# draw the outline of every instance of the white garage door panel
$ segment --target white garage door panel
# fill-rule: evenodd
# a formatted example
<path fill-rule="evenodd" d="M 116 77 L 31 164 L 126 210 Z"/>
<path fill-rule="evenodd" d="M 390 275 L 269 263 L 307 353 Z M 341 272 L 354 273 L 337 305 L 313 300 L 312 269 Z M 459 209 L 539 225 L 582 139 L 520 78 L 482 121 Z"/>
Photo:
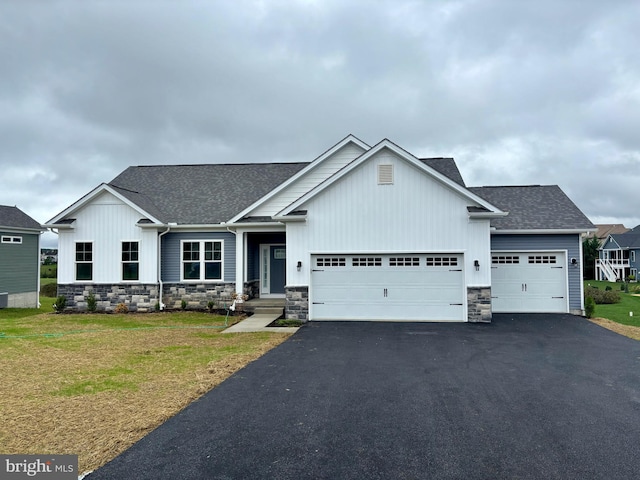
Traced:
<path fill-rule="evenodd" d="M 568 312 L 567 295 L 567 277 L 566 256 L 564 252 L 493 252 L 492 257 L 492 312 L 538 312 L 543 313 Z"/>
<path fill-rule="evenodd" d="M 312 260 L 313 264 L 311 288 L 311 320 L 439 320 L 460 321 L 464 320 L 462 255 L 431 255 L 421 254 L 402 257 L 411 258 L 410 262 L 399 262 L 394 255 L 369 256 L 369 265 L 361 267 L 357 260 L 365 256 L 353 255 L 331 256 L 315 256 Z M 329 259 L 334 257 L 333 266 Z M 429 258 L 432 266 L 427 265 Z M 440 262 L 434 267 L 433 262 Z"/>

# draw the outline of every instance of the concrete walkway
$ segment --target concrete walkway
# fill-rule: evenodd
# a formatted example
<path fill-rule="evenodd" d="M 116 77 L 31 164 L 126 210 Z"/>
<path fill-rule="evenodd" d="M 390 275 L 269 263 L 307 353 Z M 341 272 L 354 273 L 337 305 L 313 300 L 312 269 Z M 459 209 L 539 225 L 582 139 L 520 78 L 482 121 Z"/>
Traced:
<path fill-rule="evenodd" d="M 266 327 L 281 316 L 280 314 L 255 314 L 224 330 L 222 333 L 258 332 L 269 332 L 294 333 L 298 331 L 299 327 Z"/>

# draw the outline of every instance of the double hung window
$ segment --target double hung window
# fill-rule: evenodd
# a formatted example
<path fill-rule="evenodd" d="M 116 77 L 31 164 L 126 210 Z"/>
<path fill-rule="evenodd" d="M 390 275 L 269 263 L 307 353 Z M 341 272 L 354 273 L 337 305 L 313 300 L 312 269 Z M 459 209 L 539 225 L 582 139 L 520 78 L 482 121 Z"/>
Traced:
<path fill-rule="evenodd" d="M 210 280 L 214 281 L 223 279 L 223 240 L 204 240 L 194 241 L 189 240 L 182 241 L 181 248 L 182 280 L 185 281 Z"/>
<path fill-rule="evenodd" d="M 121 258 L 122 262 L 122 281 L 139 281 L 139 242 L 131 241 L 126 241 L 122 243 L 122 254 Z"/>
<path fill-rule="evenodd" d="M 75 266 L 76 274 L 76 281 L 92 281 L 93 265 L 93 255 L 92 242 L 76 242 Z"/>

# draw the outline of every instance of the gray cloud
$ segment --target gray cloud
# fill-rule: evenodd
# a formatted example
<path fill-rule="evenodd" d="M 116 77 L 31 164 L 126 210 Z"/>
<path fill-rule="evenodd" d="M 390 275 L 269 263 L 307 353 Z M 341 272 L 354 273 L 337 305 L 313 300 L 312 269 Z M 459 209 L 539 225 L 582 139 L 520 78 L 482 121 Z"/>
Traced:
<path fill-rule="evenodd" d="M 108 2 L 90 1 L 23 2 L 15 0 L 0 4 L 0 146 L 0 203 L 17 205 L 43 223 L 97 185 L 110 180 L 130 164 L 310 160 L 350 132 L 373 144 L 386 136 L 417 155 L 455 156 L 469 185 L 558 183 L 594 222 L 640 223 L 640 216 L 633 205 L 640 173 L 640 59 L 636 52 L 640 34 L 634 23 L 640 15 L 640 6 L 634 1 L 568 1 L 564 2 L 462 1 L 451 2 L 369 1 Z"/>

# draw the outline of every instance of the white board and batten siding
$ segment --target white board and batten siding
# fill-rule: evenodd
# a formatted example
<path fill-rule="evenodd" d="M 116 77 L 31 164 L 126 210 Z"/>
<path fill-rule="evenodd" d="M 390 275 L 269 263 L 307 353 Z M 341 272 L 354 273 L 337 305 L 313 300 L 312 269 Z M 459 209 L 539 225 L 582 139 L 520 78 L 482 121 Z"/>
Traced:
<path fill-rule="evenodd" d="M 490 233 L 488 220 L 469 220 L 467 208 L 471 201 L 427 173 L 388 150 L 382 150 L 303 205 L 307 212 L 307 221 L 287 223 L 288 286 L 309 285 L 310 319 L 323 317 L 322 308 L 314 305 L 318 295 L 328 296 L 330 282 L 316 279 L 312 274 L 315 259 L 320 256 L 342 254 L 349 257 L 379 255 L 387 260 L 392 257 L 419 255 L 424 259 L 429 253 L 456 257 L 460 263 L 455 281 L 449 282 L 444 274 L 440 280 L 454 284 L 455 300 L 447 303 L 463 304 L 456 313 L 435 310 L 425 319 L 424 308 L 428 303 L 423 289 L 436 283 L 424 264 L 425 277 L 423 281 L 409 269 L 380 270 L 379 275 L 368 275 L 355 272 L 348 273 L 340 281 L 353 286 L 361 280 L 366 283 L 364 288 L 387 289 L 387 294 L 403 295 L 403 305 L 409 305 L 414 297 L 417 303 L 416 309 L 423 309 L 421 319 L 445 320 L 449 319 L 466 320 L 466 286 L 490 285 Z M 393 165 L 393 185 L 378 185 L 378 165 Z M 372 300 L 364 294 L 356 293 L 352 296 L 346 290 L 344 299 L 359 297 L 364 304 Z M 382 287 L 376 283 L 382 278 L 384 282 L 393 277 L 394 286 Z M 477 259 L 482 267 L 477 272 L 472 265 Z M 299 260 L 303 266 L 298 273 L 296 266 Z M 333 291 L 331 295 L 340 297 L 339 291 Z M 404 316 L 399 312 L 401 319 L 410 315 L 406 310 Z"/>
<path fill-rule="evenodd" d="M 314 188 L 349 163 L 362 154 L 365 150 L 357 145 L 350 143 L 339 150 L 329 157 L 325 159 L 317 166 L 298 179 L 286 188 L 248 214 L 254 216 L 271 216 L 276 214 L 289 205 Z"/>
<path fill-rule="evenodd" d="M 141 219 L 141 214 L 108 192 L 104 192 L 74 214 L 76 221 L 72 230 L 59 230 L 59 253 L 58 282 L 64 284 L 75 283 L 75 242 L 93 242 L 93 279 L 90 283 L 122 283 L 121 245 L 123 241 L 139 241 L 140 269 L 138 283 L 151 283 L 157 281 L 157 231 L 147 230 L 134 226 Z"/>

